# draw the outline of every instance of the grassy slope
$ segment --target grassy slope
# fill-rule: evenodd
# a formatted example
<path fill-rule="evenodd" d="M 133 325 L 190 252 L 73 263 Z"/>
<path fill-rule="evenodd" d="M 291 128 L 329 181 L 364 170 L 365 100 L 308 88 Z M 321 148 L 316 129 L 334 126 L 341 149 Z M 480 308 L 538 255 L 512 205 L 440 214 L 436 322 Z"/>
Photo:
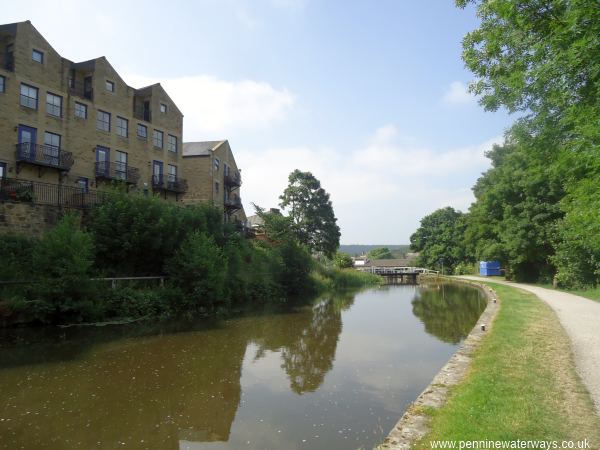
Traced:
<path fill-rule="evenodd" d="M 432 416 L 430 432 L 415 448 L 430 448 L 429 441 L 434 440 L 515 440 L 519 439 L 564 440 L 575 440 L 590 439 L 596 449 L 600 443 L 600 419 L 594 413 L 590 398 L 575 372 L 567 336 L 550 308 L 532 294 L 514 288 L 493 284 L 503 303 L 492 330 L 476 353 L 467 379 L 453 390 L 446 405 L 439 410 L 429 410 Z"/>

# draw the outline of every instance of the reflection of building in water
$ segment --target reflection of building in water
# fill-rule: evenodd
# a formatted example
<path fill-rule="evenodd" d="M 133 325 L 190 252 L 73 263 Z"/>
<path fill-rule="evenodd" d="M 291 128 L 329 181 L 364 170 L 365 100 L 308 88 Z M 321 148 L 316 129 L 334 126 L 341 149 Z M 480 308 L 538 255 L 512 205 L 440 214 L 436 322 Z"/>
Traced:
<path fill-rule="evenodd" d="M 424 324 L 426 332 L 448 343 L 457 344 L 466 337 L 478 320 L 486 305 L 486 301 L 479 290 L 468 287 L 449 284 L 428 284 L 419 289 L 412 301 L 413 313 Z"/>

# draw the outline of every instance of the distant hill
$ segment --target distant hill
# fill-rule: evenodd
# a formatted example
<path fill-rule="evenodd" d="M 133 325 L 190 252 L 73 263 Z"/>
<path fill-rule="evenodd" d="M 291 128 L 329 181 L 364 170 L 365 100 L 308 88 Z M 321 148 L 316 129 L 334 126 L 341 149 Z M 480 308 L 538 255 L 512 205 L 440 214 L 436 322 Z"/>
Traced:
<path fill-rule="evenodd" d="M 391 245 L 387 244 L 375 245 L 353 245 L 340 245 L 339 251 L 345 253 L 349 254 L 351 256 L 359 256 L 368 252 L 376 248 L 387 247 L 392 253 L 396 258 L 400 258 L 405 257 L 406 253 L 410 251 L 410 245 Z"/>

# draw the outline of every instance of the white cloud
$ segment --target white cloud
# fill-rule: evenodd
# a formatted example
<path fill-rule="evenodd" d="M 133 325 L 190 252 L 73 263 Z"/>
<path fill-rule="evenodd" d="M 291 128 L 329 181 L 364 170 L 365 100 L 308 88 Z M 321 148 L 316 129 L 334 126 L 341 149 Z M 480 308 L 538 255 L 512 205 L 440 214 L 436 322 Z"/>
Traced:
<path fill-rule="evenodd" d="M 288 89 L 278 89 L 265 82 L 259 82 L 250 80 L 234 81 L 223 80 L 207 75 L 193 76 L 159 80 L 133 75 L 125 75 L 124 78 L 127 83 L 135 87 L 142 87 L 159 81 L 180 109 L 184 115 L 184 141 L 226 138 L 240 130 L 253 130 L 266 128 L 284 119 L 296 101 L 294 96 Z"/>
<path fill-rule="evenodd" d="M 421 217 L 440 207 L 451 206 L 465 211 L 474 198 L 469 188 L 489 165 L 483 153 L 495 143 L 503 141 L 501 137 L 496 137 L 480 144 L 438 151 L 415 143 L 413 139 L 401 135 L 395 126 L 387 125 L 376 130 L 366 144 L 345 152 L 330 148 L 295 147 L 291 148 L 269 148 L 256 151 L 243 150 L 238 146 L 234 148 L 238 165 L 243 168 L 244 183 L 242 193 L 248 215 L 253 213 L 250 202 L 266 207 L 275 207 L 279 201 L 278 197 L 286 187 L 288 174 L 295 169 L 312 172 L 330 194 L 342 233 L 342 242 L 366 243 L 371 242 L 407 243 L 409 235 L 415 230 Z M 377 235 L 372 234 L 373 224 L 377 224 Z"/>
<path fill-rule="evenodd" d="M 468 87 L 463 83 L 459 81 L 455 81 L 450 84 L 448 89 L 443 96 L 444 103 L 455 105 L 463 105 L 470 104 L 474 103 L 475 99 L 473 95 L 468 92 Z"/>

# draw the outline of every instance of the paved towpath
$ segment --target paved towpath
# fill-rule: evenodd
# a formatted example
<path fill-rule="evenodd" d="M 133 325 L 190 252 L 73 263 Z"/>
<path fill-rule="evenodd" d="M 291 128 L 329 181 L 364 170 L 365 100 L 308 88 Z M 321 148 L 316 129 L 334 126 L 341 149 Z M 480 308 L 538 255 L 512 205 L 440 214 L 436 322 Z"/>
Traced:
<path fill-rule="evenodd" d="M 556 313 L 561 324 L 570 338 L 577 370 L 584 384 L 587 388 L 593 400 L 598 414 L 600 415 L 600 303 L 583 297 L 563 292 L 529 285 L 473 276 L 463 276 L 459 278 L 481 281 L 487 281 L 517 287 L 533 293 L 548 304 Z"/>

